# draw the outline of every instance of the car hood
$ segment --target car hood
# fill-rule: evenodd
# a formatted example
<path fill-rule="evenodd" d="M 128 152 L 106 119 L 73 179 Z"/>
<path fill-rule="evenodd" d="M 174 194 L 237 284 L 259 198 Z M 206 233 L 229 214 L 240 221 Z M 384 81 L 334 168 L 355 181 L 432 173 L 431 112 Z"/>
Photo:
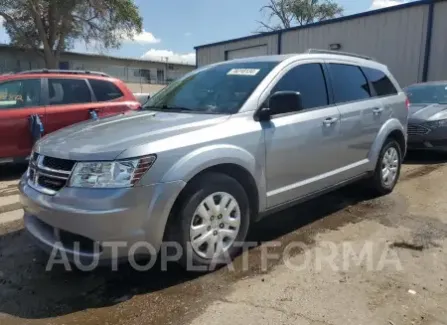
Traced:
<path fill-rule="evenodd" d="M 131 112 L 94 121 L 92 120 L 75 124 L 47 135 L 36 144 L 34 150 L 41 154 L 59 158 L 75 160 L 113 160 L 124 151 L 133 147 L 210 126 L 225 121 L 229 117 L 220 115 L 146 111 L 145 112 Z"/>
<path fill-rule="evenodd" d="M 429 119 L 436 114 L 442 111 L 447 109 L 447 104 L 439 104 L 435 103 L 433 104 L 411 104 L 409 108 L 410 117 L 411 119 L 420 120 L 427 120 Z"/>

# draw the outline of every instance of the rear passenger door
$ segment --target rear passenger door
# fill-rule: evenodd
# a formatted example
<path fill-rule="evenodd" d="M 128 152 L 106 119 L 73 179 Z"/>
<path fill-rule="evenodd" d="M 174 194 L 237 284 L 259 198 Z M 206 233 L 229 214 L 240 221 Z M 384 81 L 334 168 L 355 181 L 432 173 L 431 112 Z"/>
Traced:
<path fill-rule="evenodd" d="M 344 178 L 353 177 L 365 172 L 368 162 L 368 154 L 373 142 L 377 135 L 382 123 L 381 115 L 384 111 L 384 107 L 381 101 L 372 96 L 370 86 L 365 75 L 359 66 L 343 63 L 331 63 L 327 63 L 330 73 L 334 100 L 341 114 L 340 137 L 340 149 L 338 157 L 345 167 Z"/>
<path fill-rule="evenodd" d="M 372 94 L 380 100 L 383 106 L 383 111 L 376 112 L 377 119 L 380 119 L 381 124 L 385 123 L 393 114 L 393 112 L 402 112 L 407 113 L 405 109 L 402 109 L 403 103 L 402 99 L 398 96 L 398 91 L 389 78 L 384 72 L 377 69 L 366 67 L 361 67 L 366 76 L 371 86 Z"/>
<path fill-rule="evenodd" d="M 47 94 L 45 133 L 50 133 L 67 126 L 89 119 L 90 115 L 89 111 L 92 106 L 92 94 L 86 79 L 78 78 L 66 78 L 61 77 L 57 78 L 48 78 L 44 80 L 46 84 Z"/>
<path fill-rule="evenodd" d="M 92 108 L 97 114 L 99 118 L 118 114 L 132 109 L 132 103 L 125 102 L 125 96 L 120 88 L 118 87 L 112 82 L 102 79 L 96 79 L 92 78 L 88 80 L 92 89 L 95 102 L 94 106 Z M 137 107 L 137 103 L 134 103 L 133 105 Z"/>

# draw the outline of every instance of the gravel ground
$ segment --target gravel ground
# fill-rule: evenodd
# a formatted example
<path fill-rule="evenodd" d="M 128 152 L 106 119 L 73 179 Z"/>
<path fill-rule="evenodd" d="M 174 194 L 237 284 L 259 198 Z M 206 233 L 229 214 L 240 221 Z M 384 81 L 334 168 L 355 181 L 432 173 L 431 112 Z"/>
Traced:
<path fill-rule="evenodd" d="M 38 250 L 24 233 L 22 221 L 2 223 L 0 213 L 0 325 L 21 324 L 183 324 L 206 325 L 321 324 L 389 324 L 393 325 L 406 324 L 434 325 L 447 324 L 447 214 L 446 185 L 447 159 L 441 155 L 411 155 L 403 169 L 400 182 L 393 194 L 377 199 L 369 199 L 354 185 L 269 217 L 255 226 L 249 237 L 260 245 L 236 259 L 231 270 L 225 267 L 211 274 L 203 275 L 184 272 L 173 266 L 166 273 L 156 269 L 146 272 L 138 272 L 122 265 L 117 273 L 102 268 L 86 273 L 64 271 L 61 267 L 45 272 L 47 257 Z M 2 168 L 0 172 L 0 206 L 14 204 L 16 178 L 23 170 Z M 264 259 L 266 251 L 271 255 L 278 254 L 277 258 Z M 288 252 L 291 243 L 296 243 Z"/>

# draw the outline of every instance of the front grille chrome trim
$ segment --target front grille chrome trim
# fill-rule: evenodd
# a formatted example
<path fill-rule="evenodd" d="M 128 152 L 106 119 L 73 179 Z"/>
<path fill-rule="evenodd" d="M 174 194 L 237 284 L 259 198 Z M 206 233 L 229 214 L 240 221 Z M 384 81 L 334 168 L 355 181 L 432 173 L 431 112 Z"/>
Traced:
<path fill-rule="evenodd" d="M 50 172 L 62 174 L 69 175 L 71 174 L 71 171 L 60 170 L 47 167 L 43 165 L 44 156 L 40 154 L 37 160 L 37 167 L 41 170 L 47 171 Z"/>
<path fill-rule="evenodd" d="M 32 183 L 30 179 L 29 178 L 27 184 L 32 188 L 44 194 L 50 195 L 53 196 L 58 193 L 56 192 L 58 191 L 53 190 L 43 187 L 37 183 Z"/>
<path fill-rule="evenodd" d="M 29 170 L 28 175 L 32 175 L 32 178 L 28 177 L 27 183 L 30 187 L 44 194 L 51 195 L 51 196 L 56 195 L 58 191 L 67 185 L 72 171 L 62 170 L 51 168 L 44 165 L 44 160 L 45 156 L 41 155 L 35 154 L 30 161 L 29 166 Z M 59 188 L 55 189 L 42 186 L 39 182 L 41 176 L 47 178 L 57 180 L 64 181 Z"/>

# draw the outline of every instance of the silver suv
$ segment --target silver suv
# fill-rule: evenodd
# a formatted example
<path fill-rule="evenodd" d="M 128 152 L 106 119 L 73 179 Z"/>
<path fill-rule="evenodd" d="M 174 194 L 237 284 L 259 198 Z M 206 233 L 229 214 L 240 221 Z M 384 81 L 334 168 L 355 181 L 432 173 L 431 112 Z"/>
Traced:
<path fill-rule="evenodd" d="M 149 250 L 153 255 L 168 241 L 180 244 L 184 250 L 179 262 L 185 265 L 188 254 L 194 264 L 204 266 L 236 254 L 252 223 L 265 215 L 363 178 L 378 195 L 390 193 L 398 180 L 402 159 L 406 151 L 408 109 L 404 92 L 385 66 L 370 59 L 347 53 L 311 50 L 307 53 L 239 59 L 215 64 L 198 69 L 171 84 L 151 98 L 142 110 L 100 120 L 79 123 L 46 136 L 35 145 L 28 170 L 20 182 L 21 200 L 25 210 L 25 227 L 47 252 L 58 246 L 71 258 L 110 260 L 113 252 L 105 242 L 125 242 L 127 247 L 120 247 L 117 257 L 126 258 L 136 252 L 128 249 L 136 243 L 145 242 L 155 249 Z M 100 250 L 93 250 L 94 243 L 99 244 Z M 80 243 L 75 250 L 74 242 Z"/>

